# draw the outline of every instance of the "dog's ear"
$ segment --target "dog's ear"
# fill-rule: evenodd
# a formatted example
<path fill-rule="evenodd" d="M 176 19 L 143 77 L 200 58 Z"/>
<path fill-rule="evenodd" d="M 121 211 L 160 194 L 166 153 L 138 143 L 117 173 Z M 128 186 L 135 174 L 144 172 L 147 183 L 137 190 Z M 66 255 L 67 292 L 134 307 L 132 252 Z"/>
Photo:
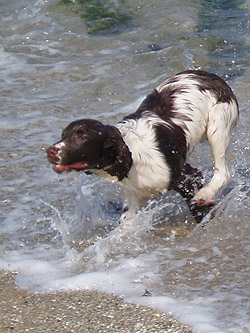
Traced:
<path fill-rule="evenodd" d="M 108 158 L 113 163 L 105 169 L 111 176 L 116 176 L 118 179 L 120 181 L 127 176 L 132 164 L 132 158 L 131 153 L 123 140 L 121 135 L 118 130 L 113 128 L 112 133 L 104 142 L 104 152 L 103 156 Z"/>

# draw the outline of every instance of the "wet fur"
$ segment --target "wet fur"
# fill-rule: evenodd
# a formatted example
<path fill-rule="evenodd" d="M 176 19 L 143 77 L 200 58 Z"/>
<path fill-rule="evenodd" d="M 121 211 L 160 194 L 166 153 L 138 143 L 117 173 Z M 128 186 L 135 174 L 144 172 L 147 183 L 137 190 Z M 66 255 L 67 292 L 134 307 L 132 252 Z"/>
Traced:
<path fill-rule="evenodd" d="M 124 189 L 127 195 L 121 220 L 133 216 L 138 211 L 148 198 L 155 196 L 167 190 L 173 189 L 181 194 L 188 204 L 191 212 L 195 217 L 197 222 L 208 212 L 218 191 L 226 184 L 230 177 L 225 157 L 229 142 L 230 135 L 237 122 L 238 116 L 238 106 L 237 101 L 230 87 L 217 75 L 201 71 L 186 71 L 170 77 L 145 98 L 135 113 L 126 116 L 123 121 L 114 126 L 106 125 L 94 120 L 84 119 L 71 123 L 63 132 L 62 139 L 47 150 L 49 161 L 54 164 L 55 171 L 59 172 L 63 165 L 70 165 L 65 169 L 81 169 L 81 165 L 74 163 L 86 162 L 88 166 L 84 171 L 94 173 L 104 178 L 116 180 Z M 203 180 L 201 172 L 187 164 L 186 160 L 198 143 L 205 139 L 209 141 L 214 157 L 215 165 L 213 178 L 207 185 L 203 186 Z"/>

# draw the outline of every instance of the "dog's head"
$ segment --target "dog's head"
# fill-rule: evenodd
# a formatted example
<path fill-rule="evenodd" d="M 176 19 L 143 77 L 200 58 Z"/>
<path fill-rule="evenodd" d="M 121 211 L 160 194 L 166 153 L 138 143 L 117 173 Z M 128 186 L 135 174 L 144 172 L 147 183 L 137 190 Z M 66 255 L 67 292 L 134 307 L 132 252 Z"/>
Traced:
<path fill-rule="evenodd" d="M 112 176 L 117 176 L 119 181 L 128 175 L 127 174 L 132 164 L 131 154 L 123 140 L 120 133 L 116 127 L 105 125 L 98 121 L 90 119 L 82 119 L 70 123 L 62 132 L 62 139 L 47 149 L 47 156 L 49 161 L 54 165 L 52 169 L 58 173 L 67 172 L 74 170 L 81 171 L 99 169 L 104 169 Z"/>

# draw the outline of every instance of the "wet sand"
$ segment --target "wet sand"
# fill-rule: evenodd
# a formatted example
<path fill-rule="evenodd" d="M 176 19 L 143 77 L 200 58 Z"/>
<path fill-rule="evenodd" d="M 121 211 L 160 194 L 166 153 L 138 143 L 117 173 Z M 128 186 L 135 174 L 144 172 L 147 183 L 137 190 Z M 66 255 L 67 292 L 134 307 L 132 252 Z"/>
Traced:
<path fill-rule="evenodd" d="M 42 294 L 35 294 L 19 288 L 15 282 L 15 274 L 4 271 L 0 271 L 0 332 L 103 332 L 116 333 L 124 332 L 128 333 L 153 332 L 169 332 L 190 333 L 191 329 L 186 325 L 181 324 L 166 314 L 149 308 L 123 302 L 122 299 L 112 295 L 93 291 L 84 291 L 58 292 Z"/>

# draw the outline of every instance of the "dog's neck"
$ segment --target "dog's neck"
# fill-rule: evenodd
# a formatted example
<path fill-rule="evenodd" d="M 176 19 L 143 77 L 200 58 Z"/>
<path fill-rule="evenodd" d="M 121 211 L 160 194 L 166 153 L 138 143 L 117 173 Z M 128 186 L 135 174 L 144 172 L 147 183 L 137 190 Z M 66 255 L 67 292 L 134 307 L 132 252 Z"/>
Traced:
<path fill-rule="evenodd" d="M 131 153 L 128 147 L 124 141 L 122 135 L 117 127 L 108 125 L 109 135 L 108 139 L 105 142 L 104 147 L 104 151 L 108 151 L 109 156 L 113 160 L 112 164 L 104 168 L 103 168 L 109 175 L 113 177 L 117 177 L 118 181 L 121 181 L 128 176 L 128 174 L 133 162 Z"/>

